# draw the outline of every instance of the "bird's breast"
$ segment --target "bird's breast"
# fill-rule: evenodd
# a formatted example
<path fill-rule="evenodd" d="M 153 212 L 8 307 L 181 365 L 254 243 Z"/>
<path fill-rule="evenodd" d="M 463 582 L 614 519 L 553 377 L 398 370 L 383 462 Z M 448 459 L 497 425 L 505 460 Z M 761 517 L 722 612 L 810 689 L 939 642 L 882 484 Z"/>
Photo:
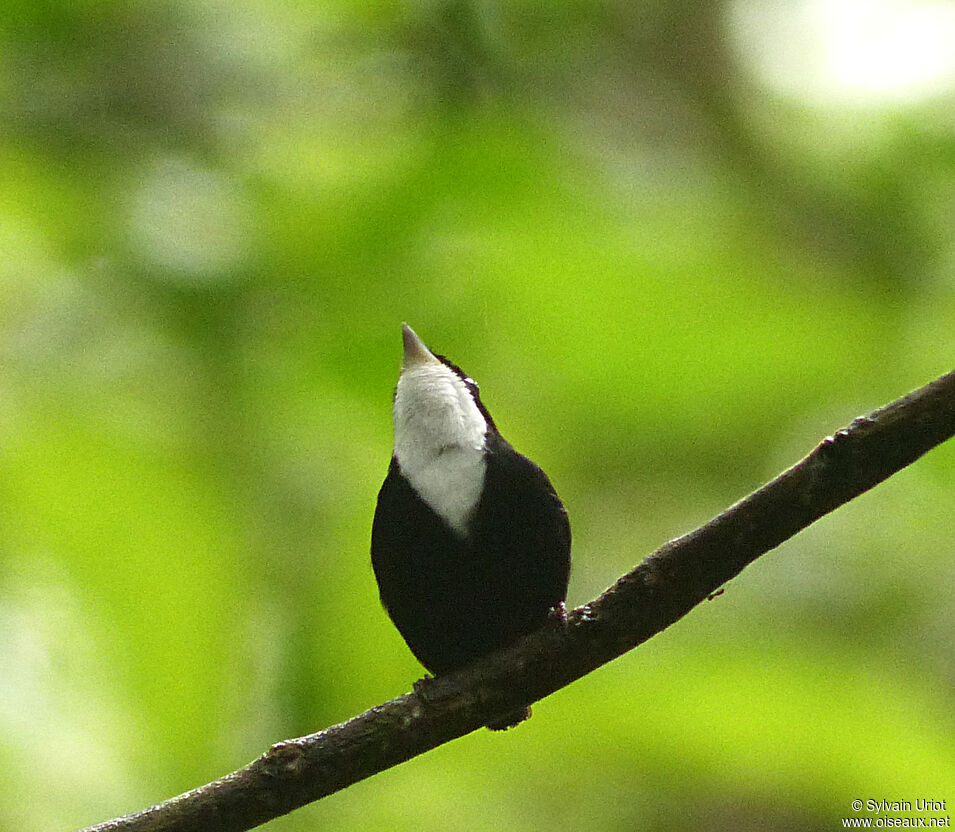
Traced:
<path fill-rule="evenodd" d="M 468 447 L 454 446 L 444 446 L 436 453 L 430 453 L 397 455 L 398 464 L 402 474 L 422 500 L 458 534 L 466 536 L 469 522 L 480 500 L 484 485 L 486 469 L 486 461 L 483 451 Z"/>

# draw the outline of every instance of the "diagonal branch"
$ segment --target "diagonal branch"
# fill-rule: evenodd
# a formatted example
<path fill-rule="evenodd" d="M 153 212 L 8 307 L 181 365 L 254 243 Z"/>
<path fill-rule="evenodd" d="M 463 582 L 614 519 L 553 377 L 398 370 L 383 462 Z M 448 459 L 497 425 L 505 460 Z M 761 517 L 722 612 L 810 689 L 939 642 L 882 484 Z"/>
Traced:
<path fill-rule="evenodd" d="M 698 529 L 661 547 L 594 601 L 571 611 L 565 626 L 555 624 L 525 638 L 512 647 L 476 662 L 460 672 L 428 681 L 415 690 L 322 732 L 278 743 L 252 763 L 220 779 L 141 812 L 89 827 L 81 832 L 236 832 L 254 827 L 479 728 L 496 715 L 543 698 L 643 642 L 681 618 L 750 563 L 840 505 L 855 498 L 955 434 L 955 370 L 826 437 L 806 458 Z"/>

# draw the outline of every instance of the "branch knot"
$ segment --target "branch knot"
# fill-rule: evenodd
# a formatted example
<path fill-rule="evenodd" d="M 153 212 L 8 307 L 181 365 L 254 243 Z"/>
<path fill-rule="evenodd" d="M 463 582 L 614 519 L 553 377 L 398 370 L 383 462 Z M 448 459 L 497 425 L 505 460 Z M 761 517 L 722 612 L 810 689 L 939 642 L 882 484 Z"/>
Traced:
<path fill-rule="evenodd" d="M 301 775 L 305 768 L 305 750 L 297 740 L 288 740 L 277 743 L 270 747 L 260 760 L 266 774 L 273 777 L 289 779 L 295 778 Z"/>

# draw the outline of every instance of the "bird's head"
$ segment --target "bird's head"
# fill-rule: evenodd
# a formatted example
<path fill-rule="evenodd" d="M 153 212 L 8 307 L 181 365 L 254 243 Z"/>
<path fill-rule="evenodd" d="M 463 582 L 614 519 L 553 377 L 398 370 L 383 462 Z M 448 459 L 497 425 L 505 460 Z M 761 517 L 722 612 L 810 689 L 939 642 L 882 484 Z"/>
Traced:
<path fill-rule="evenodd" d="M 438 456 L 449 451 L 483 449 L 487 430 L 494 425 L 480 399 L 477 384 L 458 367 L 445 358 L 430 351 L 413 330 L 406 323 L 403 327 L 404 354 L 401 371 L 395 393 L 394 412 L 396 456 L 402 461 L 402 457 Z"/>

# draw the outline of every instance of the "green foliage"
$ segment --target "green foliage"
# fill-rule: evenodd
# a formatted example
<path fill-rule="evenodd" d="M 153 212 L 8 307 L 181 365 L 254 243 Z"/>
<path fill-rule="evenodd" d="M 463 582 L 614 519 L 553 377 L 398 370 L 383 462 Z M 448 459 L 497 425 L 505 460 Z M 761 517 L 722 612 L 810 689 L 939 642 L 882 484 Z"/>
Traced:
<path fill-rule="evenodd" d="M 955 339 L 950 220 L 954 146 L 948 99 L 837 113 L 768 91 L 732 46 L 731 19 L 718 4 L 559 4 L 427 3 L 88 2 L 7 4 L 0 14 L 0 788 L 0 829 L 74 828 L 151 804 L 240 766 L 278 739 L 319 729 L 408 689 L 420 671 L 379 607 L 367 553 L 371 515 L 390 452 L 390 405 L 404 321 L 475 376 L 503 433 L 548 470 L 570 509 L 575 539 L 571 602 L 586 601 L 663 541 L 686 531 L 804 454 L 824 434 L 951 367 Z M 507 735 L 475 734 L 274 823 L 268 828 L 386 830 L 836 828 L 853 798 L 947 798 L 955 776 L 951 593 L 955 450 L 946 446 L 751 567 L 719 598 L 637 651 L 536 706 L 534 719 Z"/>

